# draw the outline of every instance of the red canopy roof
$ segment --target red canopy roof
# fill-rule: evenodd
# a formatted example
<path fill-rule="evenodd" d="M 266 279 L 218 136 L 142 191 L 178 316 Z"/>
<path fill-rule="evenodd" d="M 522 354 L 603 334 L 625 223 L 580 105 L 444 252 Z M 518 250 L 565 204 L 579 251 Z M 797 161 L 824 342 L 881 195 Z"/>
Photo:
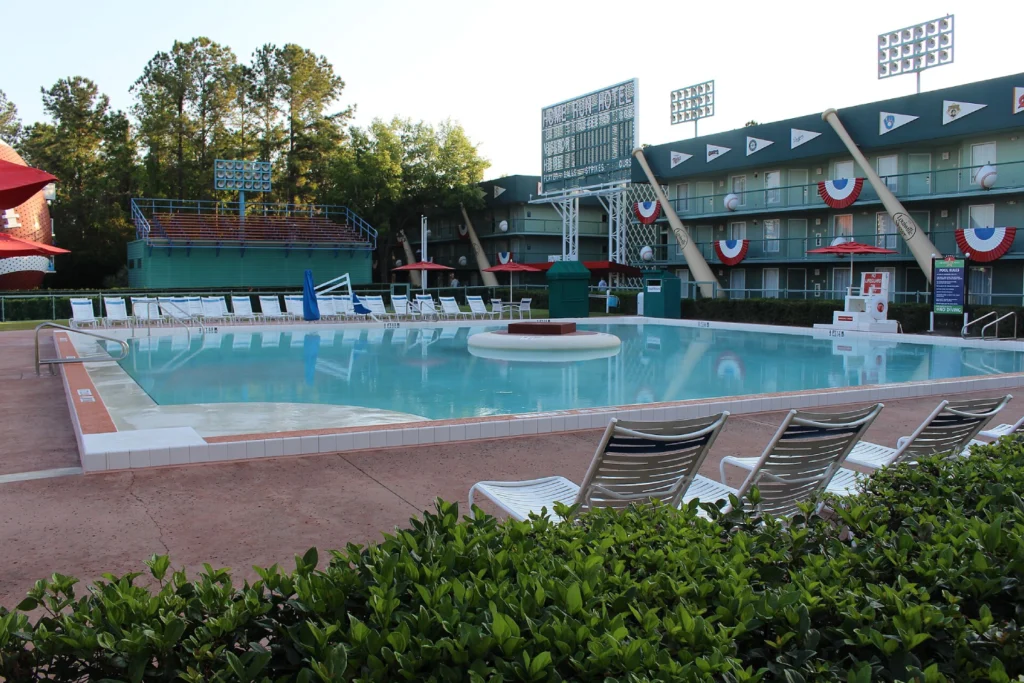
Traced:
<path fill-rule="evenodd" d="M 889 249 L 852 241 L 809 250 L 805 253 L 812 254 L 825 254 L 848 255 L 873 254 L 892 254 L 899 253 L 895 250 Z"/>
<path fill-rule="evenodd" d="M 432 271 L 455 270 L 453 268 L 432 262 L 422 262 L 413 263 L 391 269 L 394 271 Z"/>
<path fill-rule="evenodd" d="M 593 272 L 600 272 L 617 273 L 635 277 L 641 277 L 643 273 L 641 269 L 612 261 L 587 261 L 582 263 L 587 269 Z M 544 263 L 530 264 L 541 270 L 546 271 L 552 267 L 556 262 L 542 262 Z"/>
<path fill-rule="evenodd" d="M 484 270 L 484 272 L 541 272 L 544 270 L 535 266 L 510 261 L 510 262 L 493 266 Z"/>
<path fill-rule="evenodd" d="M 27 256 L 50 256 L 71 253 L 67 250 L 49 245 L 21 239 L 5 234 L 0 234 L 0 258 L 5 258 Z"/>
<path fill-rule="evenodd" d="M 57 178 L 41 170 L 6 161 L 0 159 L 0 211 L 18 207 L 38 192 L 49 183 L 56 182 Z"/>

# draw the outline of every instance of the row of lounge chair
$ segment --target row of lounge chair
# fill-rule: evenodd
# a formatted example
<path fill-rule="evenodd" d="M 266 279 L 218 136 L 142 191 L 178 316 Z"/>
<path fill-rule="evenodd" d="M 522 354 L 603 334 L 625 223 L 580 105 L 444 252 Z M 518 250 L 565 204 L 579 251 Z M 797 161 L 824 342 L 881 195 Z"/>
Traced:
<path fill-rule="evenodd" d="M 71 322 L 72 327 L 106 327 L 178 323 L 189 324 L 301 320 L 303 316 L 303 297 L 299 295 L 284 295 L 284 311 L 277 295 L 259 295 L 260 311 L 253 311 L 251 297 L 231 296 L 231 310 L 224 296 L 131 297 L 132 313 L 128 313 L 124 297 L 102 297 L 106 317 L 97 317 L 91 298 L 71 298 L 72 315 Z M 454 297 L 439 297 L 440 309 L 431 295 L 419 294 L 412 302 L 404 295 L 392 295 L 392 309 L 388 310 L 381 296 L 349 296 L 318 295 L 317 301 L 321 319 L 331 321 L 361 319 L 394 320 L 488 319 L 501 316 L 505 312 L 529 315 L 531 299 L 524 299 L 517 305 L 502 304 L 500 300 L 492 300 L 489 311 L 480 296 L 467 297 L 471 311 L 463 311 Z"/>
<path fill-rule="evenodd" d="M 1012 396 L 951 402 L 943 400 L 911 435 L 900 439 L 895 448 L 863 441 L 864 434 L 883 409 L 882 402 L 863 409 L 834 413 L 789 411 L 760 457 L 727 457 L 722 460 L 719 482 L 697 473 L 729 417 L 729 412 L 698 419 L 667 422 L 629 422 L 613 419 L 607 427 L 588 470 L 579 485 L 561 476 L 522 481 L 481 481 L 469 489 L 470 508 L 477 494 L 485 496 L 514 518 L 523 520 L 546 509 L 551 512 L 555 503 L 580 506 L 580 510 L 599 507 L 620 508 L 657 499 L 666 504 L 680 507 L 694 501 L 729 504 L 730 495 L 743 500 L 755 486 L 759 489 L 758 511 L 781 516 L 793 515 L 803 501 L 820 500 L 824 492 L 841 497 L 855 493 L 858 480 L 866 475 L 844 466 L 850 464 L 872 470 L 939 454 L 967 455 L 972 446 L 986 443 L 975 437 L 994 439 L 1013 434 L 1024 434 L 1024 419 L 984 431 L 985 425 L 1004 408 Z M 736 489 L 725 484 L 727 464 L 747 471 L 743 482 Z"/>

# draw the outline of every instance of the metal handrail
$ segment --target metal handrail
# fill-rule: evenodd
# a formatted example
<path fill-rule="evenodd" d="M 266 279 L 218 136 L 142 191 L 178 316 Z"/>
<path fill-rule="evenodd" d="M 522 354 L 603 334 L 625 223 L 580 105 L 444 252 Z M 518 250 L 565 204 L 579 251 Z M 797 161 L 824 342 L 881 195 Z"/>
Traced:
<path fill-rule="evenodd" d="M 968 334 L 968 328 L 972 325 L 982 322 L 988 318 L 997 314 L 996 311 L 991 311 L 969 322 L 962 327 L 961 332 L 962 337 L 966 338 Z"/>
<path fill-rule="evenodd" d="M 127 358 L 131 348 L 125 341 L 78 328 L 74 328 L 51 322 L 43 322 L 35 328 L 35 370 L 37 376 L 41 375 L 40 368 L 41 364 L 49 364 L 51 374 L 55 374 L 52 366 L 56 364 L 93 362 L 104 361 L 118 361 Z M 115 358 L 110 355 L 99 355 L 70 358 L 40 359 L 39 336 L 39 331 L 46 327 L 79 333 L 106 341 L 114 341 L 122 347 L 122 354 Z"/>
<path fill-rule="evenodd" d="M 1017 336 L 1017 327 L 1016 312 L 1011 311 L 982 327 L 980 337 L 983 341 L 985 338 L 985 331 L 994 324 L 996 327 L 993 339 L 999 339 L 998 328 L 998 323 L 1004 319 L 1012 317 L 1013 319 L 1013 335 L 1012 339 L 1016 340 Z"/>

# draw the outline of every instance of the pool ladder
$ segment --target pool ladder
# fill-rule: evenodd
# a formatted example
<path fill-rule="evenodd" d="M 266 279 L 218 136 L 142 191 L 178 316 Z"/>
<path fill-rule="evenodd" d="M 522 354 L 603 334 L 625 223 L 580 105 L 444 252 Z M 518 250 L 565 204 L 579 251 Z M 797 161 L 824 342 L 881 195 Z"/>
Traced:
<path fill-rule="evenodd" d="M 49 366 L 51 375 L 55 374 L 53 366 L 58 364 L 79 363 L 122 360 L 129 355 L 129 345 L 124 341 L 79 328 L 74 328 L 51 322 L 45 322 L 35 327 L 35 370 L 37 376 L 41 375 L 41 365 L 45 364 Z M 91 336 L 102 340 L 116 342 L 121 348 L 121 356 L 115 357 L 108 354 L 69 358 L 40 359 L 39 332 L 45 328 L 53 328 Z M 55 339 L 55 347 L 58 345 Z"/>
<path fill-rule="evenodd" d="M 979 339 L 986 340 L 986 332 L 990 327 L 995 326 L 994 336 L 990 339 L 996 340 L 1000 339 L 999 334 L 999 323 L 1005 319 L 1012 318 L 1012 327 L 1013 335 L 1010 339 L 1017 340 L 1017 317 L 1016 312 L 1011 311 L 986 323 L 981 329 Z M 961 336 L 967 339 L 969 328 L 973 325 L 983 322 L 997 315 L 997 311 L 992 311 L 964 325 L 961 331 Z"/>

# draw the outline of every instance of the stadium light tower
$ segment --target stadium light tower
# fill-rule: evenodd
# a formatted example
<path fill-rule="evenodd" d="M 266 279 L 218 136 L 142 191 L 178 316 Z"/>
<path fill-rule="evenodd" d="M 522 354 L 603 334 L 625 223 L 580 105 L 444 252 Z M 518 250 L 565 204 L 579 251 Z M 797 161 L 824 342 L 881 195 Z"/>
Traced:
<path fill-rule="evenodd" d="M 954 15 L 947 16 L 878 35 L 878 79 L 883 79 L 910 73 L 916 73 L 916 91 L 920 94 L 921 72 L 928 69 L 952 63 L 954 59 Z"/>
<path fill-rule="evenodd" d="M 244 218 L 245 212 L 245 192 L 269 192 L 272 188 L 271 178 L 272 170 L 271 163 L 262 161 L 226 160 L 217 159 L 215 163 L 214 176 L 214 186 L 216 190 L 229 191 L 239 191 L 239 216 Z"/>
<path fill-rule="evenodd" d="M 695 138 L 697 135 L 697 123 L 699 119 L 713 116 L 715 111 L 714 93 L 715 85 L 714 79 L 675 90 L 671 92 L 671 125 L 693 121 Z"/>

